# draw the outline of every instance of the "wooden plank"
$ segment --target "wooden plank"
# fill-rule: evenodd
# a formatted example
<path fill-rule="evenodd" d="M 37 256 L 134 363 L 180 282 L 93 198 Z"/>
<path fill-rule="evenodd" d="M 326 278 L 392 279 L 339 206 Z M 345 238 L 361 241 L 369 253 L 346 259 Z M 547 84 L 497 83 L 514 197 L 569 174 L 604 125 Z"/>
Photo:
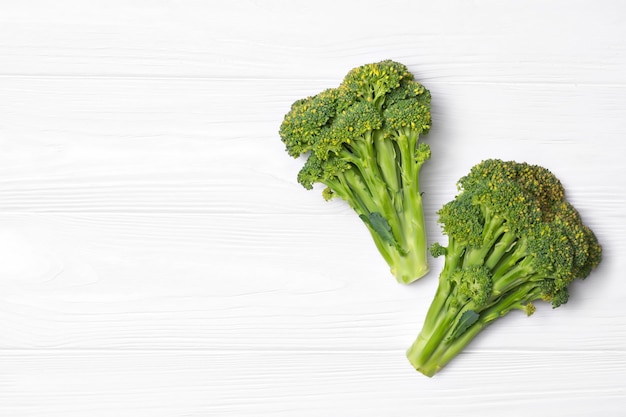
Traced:
<path fill-rule="evenodd" d="M 415 413 L 442 416 L 458 416 L 460 406 L 467 415 L 494 416 L 524 416 L 532 409 L 539 415 L 556 415 L 565 409 L 571 417 L 586 417 L 599 410 L 608 415 L 619 415 L 623 410 L 624 386 L 617 384 L 626 372 L 625 352 L 597 351 L 548 351 L 536 352 L 502 351 L 467 352 L 435 378 L 430 379 L 418 374 L 407 365 L 399 351 L 285 351 L 277 352 L 255 351 L 208 352 L 204 351 L 5 351 L 0 356 L 0 413 L 16 417 L 85 415 L 96 416 L 248 416 L 330 416 L 399 416 L 410 410 Z M 527 377 L 533 374 L 532 385 Z"/>
<path fill-rule="evenodd" d="M 456 81 L 521 83 L 530 82 L 559 83 L 623 84 L 626 80 L 622 65 L 626 46 L 623 41 L 626 33 L 621 17 L 622 3 L 618 1 L 543 2 L 536 0 L 513 4 L 496 1 L 464 2 L 392 2 L 384 7 L 372 0 L 360 1 L 357 8 L 353 2 L 318 1 L 309 5 L 291 1 L 248 1 L 222 2 L 186 1 L 180 4 L 143 0 L 130 3 L 118 0 L 85 3 L 68 0 L 57 2 L 54 8 L 40 1 L 4 3 L 0 18 L 0 56 L 5 57 L 0 74 L 13 76 L 54 75 L 77 77 L 169 77 L 337 79 L 353 66 L 372 61 L 391 58 L 403 61 L 424 78 Z"/>

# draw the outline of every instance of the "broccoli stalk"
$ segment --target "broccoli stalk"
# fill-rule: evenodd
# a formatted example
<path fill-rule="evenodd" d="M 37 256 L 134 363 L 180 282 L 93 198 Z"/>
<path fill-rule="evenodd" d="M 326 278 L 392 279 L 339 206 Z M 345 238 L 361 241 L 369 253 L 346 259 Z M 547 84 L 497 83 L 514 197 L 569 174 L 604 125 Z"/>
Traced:
<path fill-rule="evenodd" d="M 336 196 L 347 202 L 367 226 L 379 251 L 389 265 L 397 280 L 402 283 L 409 283 L 423 276 L 428 271 L 426 235 L 421 195 L 419 191 L 419 174 L 421 166 L 430 158 L 430 147 L 426 144 L 419 142 L 420 136 L 428 132 L 431 124 L 430 105 L 430 94 L 402 64 L 388 60 L 355 68 L 348 73 L 339 87 L 328 89 L 316 95 L 296 101 L 284 118 L 279 133 L 289 155 L 296 158 L 304 155 L 308 158 L 298 175 L 298 182 L 307 189 L 312 189 L 315 183 L 326 185 L 322 195 L 327 201 Z"/>
<path fill-rule="evenodd" d="M 406 354 L 414 368 L 428 376 L 432 376 L 463 350 L 480 331 L 495 320 L 514 310 L 522 310 L 529 316 L 535 311 L 534 302 L 541 300 L 550 301 L 554 309 L 568 301 L 568 286 L 573 280 L 586 278 L 601 260 L 601 248 L 593 232 L 583 224 L 578 212 L 565 198 L 563 187 L 557 178 L 545 168 L 511 161 L 486 160 L 472 168 L 471 172 L 459 181 L 459 194 L 438 212 L 443 231 L 448 237 L 447 248 L 435 243 L 430 250 L 434 256 L 446 256 L 434 299 L 427 313 L 421 332 Z"/>

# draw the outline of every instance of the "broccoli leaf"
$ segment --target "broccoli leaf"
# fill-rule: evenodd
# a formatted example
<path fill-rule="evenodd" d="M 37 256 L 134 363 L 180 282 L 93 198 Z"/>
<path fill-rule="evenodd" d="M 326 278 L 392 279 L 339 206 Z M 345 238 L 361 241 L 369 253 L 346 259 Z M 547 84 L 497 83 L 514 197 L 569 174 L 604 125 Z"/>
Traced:
<path fill-rule="evenodd" d="M 445 341 L 448 342 L 452 341 L 456 339 L 460 336 L 471 326 L 479 320 L 479 315 L 476 311 L 470 310 L 466 310 L 461 316 L 452 332 Z"/>
<path fill-rule="evenodd" d="M 395 238 L 393 234 L 392 229 L 389 223 L 385 217 L 381 214 L 377 212 L 369 213 L 369 216 L 363 215 L 359 216 L 370 228 L 376 232 L 384 242 L 395 248 L 400 252 L 404 252 L 404 250 Z"/>

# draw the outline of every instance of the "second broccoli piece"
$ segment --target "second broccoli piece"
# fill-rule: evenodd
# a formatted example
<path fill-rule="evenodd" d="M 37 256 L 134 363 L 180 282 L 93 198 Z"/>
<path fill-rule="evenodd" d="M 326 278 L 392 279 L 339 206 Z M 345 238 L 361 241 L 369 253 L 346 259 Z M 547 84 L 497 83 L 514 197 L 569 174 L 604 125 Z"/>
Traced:
<path fill-rule="evenodd" d="M 533 303 L 538 300 L 549 301 L 555 308 L 568 301 L 568 286 L 573 280 L 586 278 L 601 260 L 601 248 L 593 232 L 583 224 L 577 210 L 565 199 L 564 190 L 559 180 L 548 170 L 539 166 L 511 161 L 486 160 L 472 168 L 471 172 L 459 181 L 460 193 L 439 211 L 439 220 L 448 239 L 447 247 L 436 244 L 431 248 L 433 255 L 445 255 L 445 261 L 434 299 L 428 311 L 420 334 L 407 353 L 408 359 L 417 370 L 431 377 L 458 354 L 484 328 L 495 320 L 516 309 L 531 315 L 535 310 Z"/>
<path fill-rule="evenodd" d="M 420 136 L 428 132 L 431 125 L 430 94 L 402 64 L 388 60 L 355 68 L 348 73 L 339 87 L 328 89 L 316 95 L 296 101 L 280 126 L 280 135 L 289 154 L 294 157 L 306 155 L 307 159 L 298 176 L 298 181 L 307 189 L 311 189 L 316 182 L 327 186 L 322 195 L 327 199 L 337 196 L 346 201 L 356 212 L 367 226 L 379 251 L 387 262 L 396 278 L 400 283 L 409 283 L 423 276 L 428 270 L 426 237 L 421 195 L 419 191 L 419 172 L 422 164 L 430 158 L 430 147 L 426 144 L 419 142 Z"/>

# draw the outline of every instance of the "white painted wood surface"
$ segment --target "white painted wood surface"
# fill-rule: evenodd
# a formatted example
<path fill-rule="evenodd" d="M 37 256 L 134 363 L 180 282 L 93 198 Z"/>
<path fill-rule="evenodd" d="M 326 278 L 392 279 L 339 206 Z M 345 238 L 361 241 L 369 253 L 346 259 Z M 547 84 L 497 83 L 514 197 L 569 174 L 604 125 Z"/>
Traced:
<path fill-rule="evenodd" d="M 232 1 L 6 1 L 0 1 L 0 416 L 440 416 L 623 416 L 626 411 L 626 310 L 624 306 L 626 254 L 626 144 L 626 4 L 620 1 L 391 1 Z M 287 157 L 276 131 L 292 101 L 338 84 L 349 68 L 389 57 L 405 63 L 432 92 L 434 125 L 428 139 L 434 155 L 422 173 L 430 241 L 442 238 L 432 213 L 455 194 L 455 181 L 484 157 L 522 160 L 547 166 L 564 181 L 569 196 L 603 243 L 606 260 L 588 280 L 575 284 L 570 302 L 556 311 L 542 304 L 532 318 L 515 313 L 493 325 L 439 375 L 429 380 L 411 369 L 403 354 L 417 333 L 435 287 L 441 260 L 432 260 L 432 273 L 410 287 L 396 284 L 356 216 L 341 202 L 325 203 L 319 194 L 302 189 L 294 178 L 302 162 Z"/>

